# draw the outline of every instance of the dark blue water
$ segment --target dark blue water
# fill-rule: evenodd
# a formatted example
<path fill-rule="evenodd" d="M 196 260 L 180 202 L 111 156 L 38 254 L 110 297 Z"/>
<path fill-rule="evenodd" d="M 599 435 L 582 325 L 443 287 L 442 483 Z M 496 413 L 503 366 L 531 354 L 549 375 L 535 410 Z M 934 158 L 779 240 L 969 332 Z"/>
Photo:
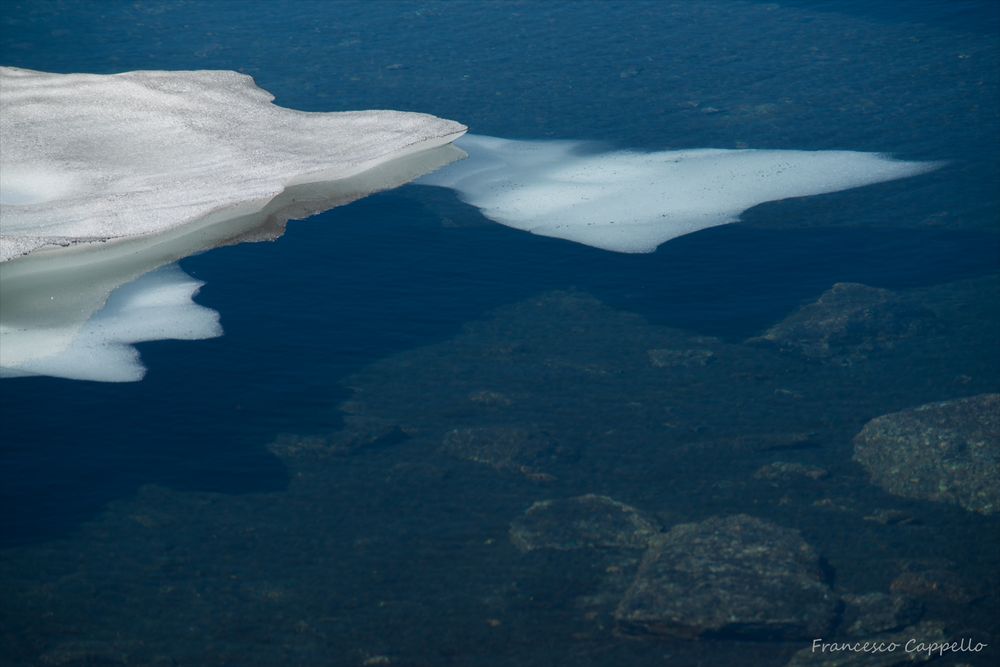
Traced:
<path fill-rule="evenodd" d="M 796 2 L 6 2 L 0 10 L 0 63 L 46 71 L 107 73 L 138 69 L 231 69 L 249 73 L 284 106 L 311 111 L 387 108 L 428 112 L 468 124 L 473 132 L 504 137 L 589 139 L 635 149 L 702 147 L 866 150 L 950 163 L 929 175 L 836 194 L 762 205 L 735 224 L 679 238 L 650 255 L 619 255 L 495 226 L 446 191 L 410 185 L 295 223 L 280 241 L 219 249 L 181 262 L 184 269 L 207 284 L 197 300 L 221 312 L 226 336 L 211 341 L 142 344 L 148 375 L 142 383 L 117 385 L 35 378 L 0 383 L 3 430 L 0 460 L 3 625 L 0 650 L 14 664 L 125 664 L 228 664 L 391 664 L 540 664 L 740 664 L 738 655 L 782 665 L 801 644 L 626 641 L 582 612 L 578 600 L 602 585 L 595 571 L 521 560 L 482 545 L 506 541 L 507 524 L 535 500 L 599 491 L 659 514 L 665 526 L 762 505 L 759 512 L 805 532 L 851 590 L 887 589 L 892 572 L 865 573 L 851 554 L 888 552 L 898 560 L 940 561 L 976 580 L 997 567 L 983 546 L 997 543 L 997 521 L 938 504 L 903 501 L 928 530 L 875 537 L 837 514 L 824 526 L 769 499 L 714 492 L 768 462 L 757 453 L 728 470 L 695 464 L 683 483 L 657 457 L 663 438 L 622 412 L 601 414 L 608 431 L 637 429 L 626 450 L 612 438 L 588 448 L 571 422 L 553 418 L 546 398 L 561 390 L 590 406 L 620 386 L 554 390 L 537 380 L 540 419 L 578 445 L 576 455 L 554 465 L 554 488 L 488 468 L 440 462 L 433 439 L 356 453 L 319 466 L 318 481 L 266 447 L 279 435 L 331 437 L 345 427 L 343 406 L 360 386 L 398 397 L 378 418 L 416 422 L 433 387 L 464 371 L 492 378 L 463 347 L 448 348 L 471 324 L 555 290 L 586 294 L 614 312 L 638 314 L 645 326 L 742 345 L 840 281 L 885 288 L 952 318 L 943 326 L 850 373 L 789 364 L 739 369 L 749 377 L 782 377 L 819 397 L 801 420 L 822 425 L 821 447 L 812 460 L 842 475 L 835 490 L 881 507 L 897 501 L 868 486 L 850 460 L 850 437 L 870 418 L 896 409 L 1000 388 L 996 344 L 1000 150 L 1000 19 L 994 2 Z M 749 422 L 761 433 L 799 429 L 795 411 L 746 408 L 769 402 L 776 389 L 734 389 L 734 375 L 714 371 L 689 391 L 712 397 L 686 438 L 692 442 Z M 931 600 L 930 616 L 997 641 L 996 627 L 985 619 L 998 605 L 995 576 L 965 616 Z M 227 582 L 257 579 L 276 590 L 270 598 L 234 593 Z M 523 316 L 514 337 L 527 347 L 550 323 Z M 618 353 L 617 328 L 591 323 L 609 360 Z M 468 416 L 444 413 L 421 428 L 445 430 Z M 253 534 L 296 546 L 288 552 L 233 536 Z M 157 534 L 137 533 L 127 517 L 148 517 Z M 142 568 L 180 551 L 182 567 Z"/>

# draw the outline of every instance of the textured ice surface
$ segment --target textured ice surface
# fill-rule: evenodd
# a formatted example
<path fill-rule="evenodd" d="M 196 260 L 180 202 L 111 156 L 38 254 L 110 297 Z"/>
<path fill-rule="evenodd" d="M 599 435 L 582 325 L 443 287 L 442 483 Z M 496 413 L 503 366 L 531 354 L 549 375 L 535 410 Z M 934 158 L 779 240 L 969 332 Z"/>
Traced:
<path fill-rule="evenodd" d="M 0 143 L 3 147 L 0 186 L 0 262 L 47 246 L 157 234 L 214 214 L 228 215 L 259 209 L 289 185 L 346 178 L 390 159 L 448 143 L 466 131 L 463 125 L 424 114 L 383 111 L 308 113 L 271 105 L 272 95 L 256 86 L 250 77 L 230 71 L 132 72 L 112 75 L 52 74 L 14 68 L 0 68 Z"/>
<path fill-rule="evenodd" d="M 569 141 L 524 141 L 469 135 L 456 143 L 470 155 L 468 160 L 421 179 L 419 183 L 455 189 L 464 201 L 479 208 L 485 216 L 504 225 L 545 236 L 561 238 L 612 251 L 632 253 L 651 252 L 671 238 L 738 220 L 740 213 L 762 202 L 826 193 L 919 174 L 937 167 L 936 163 L 898 161 L 878 154 L 844 151 L 745 150 L 704 149 L 651 152 L 587 152 L 585 143 Z"/>
<path fill-rule="evenodd" d="M 199 286 L 176 270 L 143 275 L 188 255 L 225 243 L 277 237 L 288 219 L 308 215 L 408 181 L 465 155 L 449 143 L 466 131 L 463 125 L 422 114 L 385 111 L 306 113 L 273 106 L 271 94 L 256 87 L 249 77 L 232 72 L 131 72 L 117 75 L 51 74 L 12 68 L 0 69 L 0 376 L 35 374 L 110 381 L 139 379 L 144 371 L 130 343 L 167 338 L 203 338 L 221 333 L 214 312 L 193 304 L 190 298 Z"/>

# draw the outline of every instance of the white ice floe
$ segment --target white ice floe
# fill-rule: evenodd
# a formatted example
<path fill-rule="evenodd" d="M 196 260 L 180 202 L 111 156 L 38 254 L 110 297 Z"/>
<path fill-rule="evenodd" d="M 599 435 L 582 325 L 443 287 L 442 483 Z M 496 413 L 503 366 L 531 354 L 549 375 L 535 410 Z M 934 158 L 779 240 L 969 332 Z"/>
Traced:
<path fill-rule="evenodd" d="M 667 240 L 699 230 L 736 221 L 742 212 L 763 202 L 820 194 L 921 174 L 937 167 L 939 163 L 898 161 L 879 154 L 842 151 L 750 150 L 701 149 L 651 152 L 589 150 L 581 141 L 525 141 L 468 135 L 455 143 L 469 154 L 469 159 L 421 179 L 418 183 L 454 189 L 464 201 L 480 209 L 485 216 L 501 224 L 540 235 L 561 238 L 607 250 L 629 253 L 651 252 Z"/>
<path fill-rule="evenodd" d="M 227 217 L 257 210 L 291 185 L 348 178 L 385 162 L 451 142 L 466 131 L 463 125 L 424 114 L 384 111 L 309 113 L 274 106 L 271 94 L 257 87 L 250 77 L 231 71 L 133 72 L 111 75 L 53 74 L 14 68 L 0 68 L 0 143 L 2 147 L 0 262 L 41 248 L 157 234 L 199 221 L 210 215 Z"/>
<path fill-rule="evenodd" d="M 205 310 L 189 301 L 197 285 L 172 273 L 141 276 L 178 259 L 220 244 L 277 237 L 288 219 L 314 213 L 411 180 L 465 155 L 449 144 L 466 131 L 463 125 L 424 114 L 387 111 L 308 113 L 278 107 L 248 76 L 226 71 L 134 72 L 113 75 L 55 74 L 0 67 L 0 376 L 39 374 L 99 380 L 138 379 L 142 369 L 129 343 L 143 340 L 218 335 L 217 323 L 207 328 Z M 109 294 L 132 283 L 115 294 L 129 294 L 130 303 L 151 303 L 140 315 L 147 327 L 140 333 L 120 318 L 109 320 Z"/>

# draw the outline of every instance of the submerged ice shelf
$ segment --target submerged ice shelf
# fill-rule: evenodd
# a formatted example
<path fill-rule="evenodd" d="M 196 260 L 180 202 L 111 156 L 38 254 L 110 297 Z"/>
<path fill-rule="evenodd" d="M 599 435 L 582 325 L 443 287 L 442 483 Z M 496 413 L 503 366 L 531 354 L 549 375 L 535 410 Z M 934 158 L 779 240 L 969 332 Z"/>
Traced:
<path fill-rule="evenodd" d="M 464 201 L 478 208 L 488 218 L 502 224 L 539 235 L 560 238 L 615 252 L 649 253 L 670 239 L 711 227 L 738 221 L 740 213 L 763 202 L 827 193 L 916 175 L 935 169 L 939 163 L 900 161 L 878 154 L 847 151 L 751 150 L 694 149 L 650 152 L 628 151 L 594 151 L 581 141 L 529 141 L 467 135 L 455 143 L 470 155 L 467 160 L 420 179 L 418 183 L 454 189 Z"/>
<path fill-rule="evenodd" d="M 19 368 L 5 369 L 7 377 L 22 375 L 48 375 L 68 378 L 112 382 L 141 380 L 146 372 L 134 343 L 163 339 L 194 340 L 211 338 L 223 335 L 217 311 L 194 303 L 193 298 L 203 284 L 189 276 L 174 263 L 151 271 L 113 291 L 103 306 L 76 330 L 66 346 L 45 344 L 47 348 L 58 350 L 37 358 Z M 33 335 L 45 335 L 44 330 Z"/>
<path fill-rule="evenodd" d="M 228 71 L 134 72 L 113 75 L 53 74 L 14 68 L 0 69 L 0 376 L 42 374 L 81 379 L 136 380 L 143 374 L 134 352 L 126 354 L 123 345 L 142 340 L 219 335 L 217 323 L 206 326 L 205 313 L 189 300 L 196 288 L 172 274 L 187 303 L 157 300 L 165 294 L 163 280 L 140 276 L 178 259 L 221 244 L 277 237 L 286 221 L 340 205 L 376 191 L 398 186 L 465 155 L 449 144 L 467 130 L 463 125 L 424 114 L 387 111 L 308 113 L 281 108 L 247 76 Z M 139 336 L 118 317 L 111 326 L 106 316 L 110 295 L 125 284 L 131 300 L 168 308 L 191 325 L 160 319 L 162 327 L 146 326 Z M 141 316 L 151 322 L 149 309 Z"/>
<path fill-rule="evenodd" d="M 138 380 L 145 373 L 132 343 L 169 338 L 203 338 L 221 335 L 217 314 L 191 301 L 200 284 L 175 267 L 156 270 L 187 256 L 218 245 L 279 237 L 287 220 L 304 217 L 410 181 L 452 189 L 490 219 L 510 227 L 620 252 L 650 252 L 671 238 L 737 220 L 743 211 L 762 202 L 831 192 L 924 173 L 938 164 L 900 161 L 876 154 L 844 151 L 739 150 L 699 149 L 651 152 L 589 150 L 582 141 L 522 141 L 467 135 L 463 125 L 424 114 L 383 111 L 308 113 L 281 108 L 247 76 L 226 71 L 132 72 L 114 75 L 52 74 L 13 68 L 0 69 L 0 377 L 36 374 L 105 381 Z M 467 156 L 467 161 L 429 173 Z"/>

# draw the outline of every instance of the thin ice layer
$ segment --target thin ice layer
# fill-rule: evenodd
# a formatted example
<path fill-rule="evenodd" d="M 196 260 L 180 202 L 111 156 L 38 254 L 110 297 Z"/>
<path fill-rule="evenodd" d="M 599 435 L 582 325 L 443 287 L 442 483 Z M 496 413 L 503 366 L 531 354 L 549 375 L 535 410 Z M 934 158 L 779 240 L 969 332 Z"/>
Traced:
<path fill-rule="evenodd" d="M 257 211 L 289 185 L 346 178 L 393 159 L 451 142 L 466 130 L 461 124 L 424 114 L 389 111 L 306 113 L 272 105 L 273 96 L 255 85 L 249 76 L 229 71 L 141 71 L 111 75 L 55 74 L 5 67 L 0 70 L 0 262 L 43 248 L 158 234 L 214 215 L 229 216 Z"/>
<path fill-rule="evenodd" d="M 670 239 L 703 229 L 736 221 L 743 211 L 768 201 L 827 193 L 920 174 L 937 167 L 938 163 L 897 161 L 879 154 L 842 151 L 746 150 L 703 149 L 653 152 L 585 152 L 585 143 L 569 141 L 523 141 L 468 135 L 455 143 L 469 154 L 469 159 L 421 179 L 419 183 L 455 189 L 463 200 L 480 209 L 485 216 L 507 226 L 545 236 L 560 238 L 607 250 L 629 253 L 651 252 Z"/>

